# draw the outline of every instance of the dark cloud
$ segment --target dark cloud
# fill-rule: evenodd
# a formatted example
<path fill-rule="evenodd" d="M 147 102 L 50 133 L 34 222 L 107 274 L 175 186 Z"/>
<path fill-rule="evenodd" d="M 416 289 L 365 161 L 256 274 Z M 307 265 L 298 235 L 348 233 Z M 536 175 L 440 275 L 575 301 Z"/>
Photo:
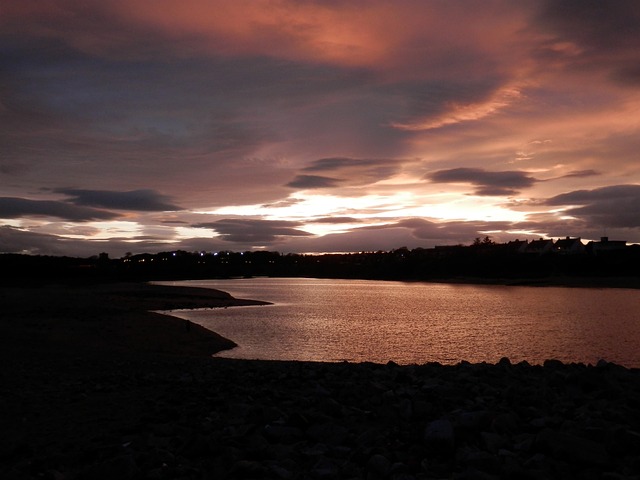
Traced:
<path fill-rule="evenodd" d="M 349 183 L 354 184 L 363 184 L 374 183 L 391 177 L 395 175 L 401 170 L 402 166 L 405 162 L 398 159 L 375 159 L 359 158 L 339 157 L 319 158 L 303 169 L 304 172 L 317 173 L 332 173 L 340 176 L 344 178 L 349 178 Z"/>
<path fill-rule="evenodd" d="M 309 166 L 305 167 L 303 171 L 315 172 L 338 171 L 345 169 L 358 168 L 368 170 L 373 169 L 377 171 L 382 168 L 385 172 L 393 161 L 388 159 L 364 159 L 341 157 L 335 157 L 333 158 L 324 158 L 316 160 Z"/>
<path fill-rule="evenodd" d="M 587 169 L 589 170 L 572 171 L 567 174 L 564 175 L 560 178 L 581 178 L 601 175 L 601 173 L 597 171 L 592 169 Z"/>
<path fill-rule="evenodd" d="M 640 67 L 635 65 L 633 66 L 625 67 L 623 66 L 619 68 L 617 72 L 613 75 L 614 79 L 618 81 L 623 84 L 628 84 L 633 86 L 637 86 L 640 82 Z"/>
<path fill-rule="evenodd" d="M 117 184 L 129 189 L 156 181 L 164 182 L 163 191 L 192 202 L 193 196 L 208 207 L 235 202 L 262 203 L 286 196 L 285 182 L 293 177 L 291 170 L 281 169 L 270 157 L 260 164 L 253 162 L 248 169 L 240 168 L 263 146 L 276 141 L 293 145 L 298 141 L 309 152 L 323 148 L 329 138 L 336 149 L 340 143 L 366 145 L 377 142 L 373 149 L 393 148 L 402 136 L 385 127 L 386 100 L 367 88 L 372 75 L 362 70 L 286 60 L 271 57 L 187 56 L 156 55 L 141 51 L 141 57 L 133 59 L 110 55 L 96 55 L 60 39 L 24 39 L 4 43 L 0 51 L 0 107 L 3 125 L 0 135 L 4 158 L 18 159 L 34 173 L 27 179 L 34 182 L 46 175 L 50 184 L 65 186 L 68 176 L 91 175 L 93 188 L 105 188 Z M 133 42 L 137 48 L 146 45 L 143 37 L 141 43 Z M 317 108 L 300 110 L 300 106 L 311 105 Z M 57 162 L 48 162 L 53 151 Z M 214 182 L 217 188 L 206 190 Z"/>
<path fill-rule="evenodd" d="M 475 194 L 485 196 L 505 196 L 517 194 L 521 189 L 529 187 L 535 184 L 538 180 L 521 171 L 505 171 L 493 172 L 478 168 L 454 168 L 433 172 L 425 175 L 425 179 L 438 183 L 467 183 L 476 186 Z"/>
<path fill-rule="evenodd" d="M 113 258 L 123 257 L 126 252 L 142 253 L 147 252 L 157 252 L 181 248 L 179 244 L 169 243 L 164 239 L 148 236 L 139 236 L 130 238 L 116 237 L 101 239 L 88 239 L 68 238 L 62 235 L 30 231 L 5 225 L 0 227 L 0 253 L 17 253 L 35 255 L 61 255 L 83 257 L 97 255 L 102 252 L 106 252 Z"/>
<path fill-rule="evenodd" d="M 201 223 L 193 225 L 194 228 L 207 228 L 216 231 L 224 240 L 229 242 L 250 243 L 257 245 L 273 243 L 287 237 L 298 237 L 311 236 L 312 234 L 298 228 L 304 225 L 300 222 L 254 219 L 225 219 L 207 223 Z"/>
<path fill-rule="evenodd" d="M 640 80 L 635 65 L 640 59 L 640 3 L 634 0 L 622 0 L 611 2 L 595 0 L 569 0 L 561 1 L 547 0 L 541 9 L 536 23 L 539 28 L 553 34 L 555 38 L 547 51 L 548 55 L 559 57 L 566 63 L 576 68 L 584 69 L 603 68 L 609 69 L 613 78 L 622 82 L 637 84 Z M 564 44 L 573 45 L 577 47 L 565 52 L 555 46 Z"/>
<path fill-rule="evenodd" d="M 292 239 L 285 244 L 287 250 L 295 252 L 349 252 L 390 250 L 405 246 L 409 248 L 432 248 L 437 245 L 471 244 L 476 237 L 483 237 L 488 234 L 498 241 L 506 241 L 517 237 L 516 235 L 506 234 L 496 235 L 488 232 L 512 227 L 510 223 L 468 222 L 445 222 L 439 223 L 420 218 L 409 218 L 391 221 L 387 224 L 355 228 L 343 233 L 326 235 L 321 237 L 306 237 Z"/>
<path fill-rule="evenodd" d="M 624 199 L 629 201 L 640 198 L 640 185 L 616 185 L 590 190 L 579 190 L 554 196 L 544 202 L 548 205 L 564 205 L 587 204 L 591 203 L 595 201 L 601 202 Z M 640 208 L 640 202 L 636 204 L 636 208 Z"/>
<path fill-rule="evenodd" d="M 118 214 L 108 211 L 83 206 L 79 206 L 58 201 L 40 200 L 34 200 L 12 197 L 0 197 L 0 218 L 18 218 L 36 216 L 55 217 L 70 221 L 76 221 L 81 222 L 99 220 L 110 220 L 118 217 Z"/>
<path fill-rule="evenodd" d="M 332 188 L 336 187 L 341 183 L 341 179 L 314 175 L 299 175 L 293 180 L 285 185 L 289 187 L 305 189 L 313 189 Z"/>
<path fill-rule="evenodd" d="M 171 203 L 169 197 L 150 189 L 142 189 L 138 190 L 121 192 L 117 191 L 60 188 L 53 191 L 72 197 L 70 202 L 76 205 L 122 210 L 141 211 L 171 211 L 182 210 L 182 208 Z"/>
<path fill-rule="evenodd" d="M 552 206 L 570 206 L 563 214 L 574 216 L 595 227 L 640 228 L 640 185 L 616 185 L 590 190 L 579 190 L 555 196 L 546 200 L 544 204 Z"/>
<path fill-rule="evenodd" d="M 14 253 L 38 255 L 64 255 L 69 253 L 69 251 L 73 251 L 75 255 L 80 255 L 78 251 L 72 248 L 67 251 L 64 247 L 64 242 L 58 237 L 54 235 L 48 235 L 36 233 L 5 225 L 0 227 L 0 253 Z M 89 242 L 82 242 L 85 245 Z"/>
<path fill-rule="evenodd" d="M 29 169 L 26 165 L 18 163 L 0 163 L 0 173 L 5 175 L 12 176 L 18 175 L 27 171 Z"/>
<path fill-rule="evenodd" d="M 491 101 L 501 90 L 508 82 L 508 78 L 502 78 L 496 70 L 483 72 L 473 79 L 466 79 L 462 81 L 450 78 L 429 80 L 414 84 L 397 84 L 390 87 L 390 91 L 386 93 L 403 99 L 405 110 L 393 112 L 394 117 L 390 124 L 401 129 L 427 130 L 466 121 L 455 111 Z M 487 65 L 477 67 L 477 71 L 487 69 Z"/>
<path fill-rule="evenodd" d="M 638 28 L 640 21 L 640 4 L 634 0 L 619 0 L 612 2 L 596 0 L 565 0 L 561 1 L 547 0 L 541 10 L 539 18 L 539 25 L 544 28 L 552 28 L 557 35 L 578 42 L 583 46 L 603 51 L 609 51 L 613 49 L 634 49 L 640 47 L 640 32 Z"/>
<path fill-rule="evenodd" d="M 434 222 L 420 218 L 406 218 L 398 221 L 395 225 L 399 227 L 410 229 L 415 237 L 427 241 L 432 244 L 439 243 L 464 243 L 472 241 L 475 238 L 485 234 L 482 232 L 505 230 L 511 227 L 511 224 L 506 222 L 463 222 L 459 221 L 447 222 Z"/>

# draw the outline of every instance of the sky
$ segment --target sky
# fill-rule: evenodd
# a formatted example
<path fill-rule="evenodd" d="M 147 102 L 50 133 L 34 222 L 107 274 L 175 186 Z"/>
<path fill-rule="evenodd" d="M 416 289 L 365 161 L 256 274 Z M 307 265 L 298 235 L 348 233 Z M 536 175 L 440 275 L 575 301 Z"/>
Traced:
<path fill-rule="evenodd" d="M 540 238 L 581 237 L 585 243 L 603 237 L 640 243 L 640 1 L 393 0 L 19 0 L 0 3 L 0 252 L 82 256 L 169 251 L 267 250 L 288 253 L 356 252 L 472 243 L 476 237 L 490 236 L 495 242 Z"/>

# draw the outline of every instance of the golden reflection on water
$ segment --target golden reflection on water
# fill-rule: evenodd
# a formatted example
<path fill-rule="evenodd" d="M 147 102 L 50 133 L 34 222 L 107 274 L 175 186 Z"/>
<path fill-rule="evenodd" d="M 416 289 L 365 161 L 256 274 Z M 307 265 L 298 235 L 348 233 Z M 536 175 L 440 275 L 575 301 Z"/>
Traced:
<path fill-rule="evenodd" d="M 515 287 L 318 279 L 255 279 L 188 283 L 229 291 L 235 297 L 272 301 L 272 306 L 232 308 L 223 310 L 187 311 L 179 314 L 234 340 L 241 347 L 220 354 L 227 357 L 294 360 L 395 362 L 405 364 L 435 361 L 451 364 L 464 360 L 472 362 L 495 362 L 506 355 L 514 362 L 525 360 L 531 363 L 542 363 L 545 359 L 554 358 L 567 362 L 595 363 L 602 358 L 629 366 L 640 366 L 640 355 L 637 351 L 640 332 L 640 291 L 620 289 L 594 289 Z"/>

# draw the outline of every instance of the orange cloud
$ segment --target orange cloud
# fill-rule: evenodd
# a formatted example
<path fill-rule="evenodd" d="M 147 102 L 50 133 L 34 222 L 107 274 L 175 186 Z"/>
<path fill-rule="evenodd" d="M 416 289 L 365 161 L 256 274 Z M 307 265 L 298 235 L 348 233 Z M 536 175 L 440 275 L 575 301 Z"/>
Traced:
<path fill-rule="evenodd" d="M 395 123 L 391 126 L 404 130 L 415 131 L 436 129 L 445 126 L 465 122 L 479 120 L 491 115 L 495 114 L 508 107 L 519 99 L 521 95 L 519 88 L 515 87 L 505 86 L 497 91 L 488 99 L 482 102 L 469 104 L 464 104 L 454 103 L 450 105 L 446 112 L 436 118 L 432 118 L 422 121 L 407 123 Z"/>
<path fill-rule="evenodd" d="M 439 74 L 448 70 L 460 73 L 460 69 L 495 68 L 495 65 L 486 65 L 464 52 L 471 50 L 491 52 L 500 51 L 505 57 L 514 49 L 513 36 L 524 24 L 527 12 L 487 0 L 458 3 L 365 1 L 341 2 L 303 2 L 292 0 L 183 0 L 114 0 L 99 4 L 81 2 L 76 0 L 25 0 L 0 7 L 0 25 L 13 30 L 51 37 L 61 37 L 80 50 L 98 54 L 135 55 L 139 49 L 143 55 L 156 42 L 162 39 L 173 54 L 195 55 L 207 52 L 218 55 L 255 55 L 382 70 L 388 75 L 414 76 L 438 70 Z M 474 21 L 466 20 L 471 14 Z"/>

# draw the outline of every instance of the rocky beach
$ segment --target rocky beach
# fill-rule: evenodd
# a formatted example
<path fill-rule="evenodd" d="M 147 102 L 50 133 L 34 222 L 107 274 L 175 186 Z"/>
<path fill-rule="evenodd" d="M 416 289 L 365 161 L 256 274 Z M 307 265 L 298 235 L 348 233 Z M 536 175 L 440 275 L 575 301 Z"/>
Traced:
<path fill-rule="evenodd" d="M 640 478 L 640 371 L 601 361 L 597 365 L 565 364 L 550 359 L 543 365 L 513 364 L 506 358 L 496 364 L 416 365 L 253 361 L 210 358 L 211 353 L 234 346 L 233 342 L 188 322 L 150 311 L 257 304 L 212 290 L 139 284 L 76 285 L 0 288 L 0 422 L 0 479 L 212 479 L 216 478 L 333 479 L 600 479 Z"/>

